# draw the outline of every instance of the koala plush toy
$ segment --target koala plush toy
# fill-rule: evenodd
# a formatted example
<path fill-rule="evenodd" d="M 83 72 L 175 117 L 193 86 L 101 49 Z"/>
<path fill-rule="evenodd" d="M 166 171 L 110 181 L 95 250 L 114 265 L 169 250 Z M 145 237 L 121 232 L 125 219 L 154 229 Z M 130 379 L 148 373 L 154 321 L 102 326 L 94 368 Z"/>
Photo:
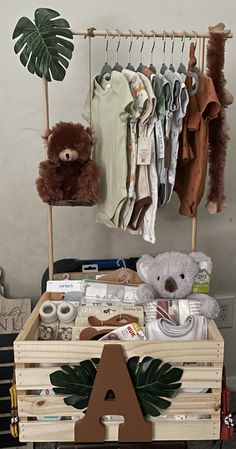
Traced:
<path fill-rule="evenodd" d="M 199 313 L 209 318 L 213 319 L 217 317 L 219 313 L 219 306 L 215 299 L 207 294 L 203 293 L 192 293 L 192 288 L 196 275 L 203 269 L 207 271 L 210 276 L 212 269 L 212 259 L 202 252 L 192 252 L 188 254 L 173 251 L 162 253 L 155 257 L 145 255 L 140 258 L 137 263 L 137 271 L 139 276 L 144 283 L 140 285 L 137 290 L 138 303 L 143 304 L 158 299 L 183 299 L 198 300 L 200 303 Z"/>

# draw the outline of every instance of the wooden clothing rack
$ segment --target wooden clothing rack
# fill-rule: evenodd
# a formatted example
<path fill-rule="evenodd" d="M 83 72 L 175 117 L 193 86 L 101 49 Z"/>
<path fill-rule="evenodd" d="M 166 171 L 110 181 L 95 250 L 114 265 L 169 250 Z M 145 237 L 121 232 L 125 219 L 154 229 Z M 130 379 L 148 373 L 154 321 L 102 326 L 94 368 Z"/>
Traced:
<path fill-rule="evenodd" d="M 166 31 L 160 32 L 153 30 L 147 32 L 143 30 L 134 31 L 130 30 L 126 31 L 102 29 L 98 29 L 91 27 L 86 29 L 71 30 L 74 36 L 82 36 L 89 39 L 89 49 L 91 53 L 91 39 L 95 37 L 106 37 L 108 42 L 109 37 L 113 38 L 118 37 L 131 38 L 131 46 L 133 38 L 162 38 L 164 41 L 164 49 L 165 47 L 165 39 L 169 38 L 173 40 L 176 38 L 181 38 L 182 40 L 186 38 L 195 39 L 196 44 L 198 43 L 199 52 L 198 61 L 199 69 L 204 72 L 205 51 L 206 45 L 206 39 L 210 37 L 208 32 L 202 33 L 197 31 L 185 32 L 187 31 L 178 32 L 174 31 L 170 32 Z M 53 279 L 53 227 L 52 206 L 47 204 L 47 217 L 48 239 L 48 256 L 49 280 Z M 49 128 L 49 107 L 48 86 L 48 82 L 43 78 L 43 104 L 44 126 L 45 131 Z M 192 218 L 191 223 L 192 228 L 191 231 L 192 235 L 191 250 L 196 252 L 197 244 L 197 218 L 196 216 Z M 91 59 L 89 62 L 89 67 L 90 81 L 91 79 Z M 231 32 L 227 37 L 232 38 L 233 36 Z M 173 43 L 172 45 L 172 52 L 173 50 Z"/>

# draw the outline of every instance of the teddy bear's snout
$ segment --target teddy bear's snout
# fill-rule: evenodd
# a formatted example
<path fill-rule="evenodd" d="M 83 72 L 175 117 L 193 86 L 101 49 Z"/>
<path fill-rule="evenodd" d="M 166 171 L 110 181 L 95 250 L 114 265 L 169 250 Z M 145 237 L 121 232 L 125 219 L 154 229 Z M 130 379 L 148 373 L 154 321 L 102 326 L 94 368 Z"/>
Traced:
<path fill-rule="evenodd" d="M 66 162 L 72 162 L 78 159 L 78 152 L 75 150 L 68 148 L 64 149 L 59 153 L 59 159 Z"/>
<path fill-rule="evenodd" d="M 166 279 L 165 286 L 166 291 L 167 291 L 171 293 L 175 292 L 177 290 L 177 286 L 176 281 L 171 277 L 169 277 Z"/>

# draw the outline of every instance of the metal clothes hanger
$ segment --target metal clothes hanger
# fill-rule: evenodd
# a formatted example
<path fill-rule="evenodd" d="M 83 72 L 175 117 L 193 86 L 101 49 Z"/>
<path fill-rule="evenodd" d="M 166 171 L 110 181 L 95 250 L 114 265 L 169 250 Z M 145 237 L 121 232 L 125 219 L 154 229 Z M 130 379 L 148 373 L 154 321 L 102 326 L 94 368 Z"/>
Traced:
<path fill-rule="evenodd" d="M 170 70 L 173 72 L 175 72 L 175 69 L 173 65 L 173 59 L 174 49 L 175 41 L 174 30 L 171 38 L 172 42 L 171 51 L 171 63 L 169 67 L 169 71 Z"/>
<path fill-rule="evenodd" d="M 164 73 L 168 68 L 165 62 L 165 58 L 166 44 L 166 33 L 164 30 L 163 35 L 163 36 L 162 40 L 164 41 L 163 44 L 163 61 L 160 71 L 161 74 L 165 74 Z"/>
<path fill-rule="evenodd" d="M 169 67 L 169 71 L 170 69 L 174 74 L 175 70 L 173 63 L 174 47 L 175 43 L 175 39 L 174 30 L 172 33 L 171 41 L 172 39 L 171 52 L 171 63 Z M 173 97 L 176 98 L 178 97 L 180 93 L 181 85 L 180 81 L 177 79 L 175 79 L 173 87 Z"/>
<path fill-rule="evenodd" d="M 142 34 L 142 43 L 140 49 L 140 61 L 139 65 L 136 70 L 136 72 L 142 72 L 144 66 L 142 61 L 142 57 L 144 44 L 145 34 L 143 30 L 140 30 L 140 31 Z"/>
<path fill-rule="evenodd" d="M 100 85 L 101 83 L 104 79 L 109 80 L 111 76 L 112 68 L 108 62 L 108 57 L 109 39 L 109 32 L 107 29 L 106 32 L 107 33 L 105 39 L 106 37 L 105 54 L 105 62 L 102 68 L 100 73 L 97 77 L 97 80 Z"/>
<path fill-rule="evenodd" d="M 128 63 L 126 67 L 126 69 L 130 70 L 135 72 L 135 69 L 131 63 L 131 52 L 133 44 L 133 34 L 132 30 L 128 30 L 130 34 L 130 43 L 128 51 Z"/>
<path fill-rule="evenodd" d="M 188 94 L 191 96 L 195 95 L 197 92 L 199 83 L 198 74 L 197 72 L 188 71 L 183 63 L 183 55 L 184 51 L 186 34 L 184 30 L 184 34 L 181 40 L 183 43 L 182 42 L 181 57 L 181 61 L 179 67 L 177 71 L 179 74 L 183 74 L 187 77 L 193 78 L 195 82 L 195 88 Z M 195 48 L 196 50 L 196 45 L 197 41 L 195 43 Z"/>
<path fill-rule="evenodd" d="M 194 30 L 193 32 L 195 35 L 195 39 L 194 48 L 196 52 L 196 50 L 198 39 L 197 34 Z M 195 73 L 199 74 L 199 69 L 196 64 L 193 69 Z"/>
<path fill-rule="evenodd" d="M 151 50 L 151 61 L 149 67 L 149 68 L 152 72 L 152 73 L 156 74 L 157 72 L 156 68 L 153 64 L 153 55 L 156 43 L 156 35 L 155 31 L 152 30 L 151 32 L 153 33 L 153 44 Z"/>
<path fill-rule="evenodd" d="M 123 68 L 121 65 L 120 63 L 119 65 L 118 58 L 118 54 L 120 46 L 121 38 L 121 32 L 117 29 L 115 30 L 117 31 L 119 38 L 118 43 L 116 49 L 116 62 L 113 68 L 113 72 L 114 71 L 122 72 Z"/>

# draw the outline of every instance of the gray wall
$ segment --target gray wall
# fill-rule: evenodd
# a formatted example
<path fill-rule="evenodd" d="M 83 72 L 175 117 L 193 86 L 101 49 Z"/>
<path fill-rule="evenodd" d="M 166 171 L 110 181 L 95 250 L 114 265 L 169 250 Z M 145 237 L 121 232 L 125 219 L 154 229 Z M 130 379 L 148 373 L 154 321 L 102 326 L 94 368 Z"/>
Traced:
<path fill-rule="evenodd" d="M 0 27 L 1 31 L 0 110 L 1 135 L 0 156 L 0 196 L 1 200 L 0 241 L 0 265 L 4 270 L 8 297 L 31 297 L 35 300 L 39 297 L 41 276 L 47 265 L 46 209 L 36 193 L 35 186 L 39 162 L 44 156 L 41 135 L 43 126 L 42 111 L 42 84 L 40 79 L 31 75 L 23 67 L 14 53 L 11 35 L 17 20 L 23 15 L 32 18 L 35 8 L 47 6 L 57 10 L 68 20 L 73 28 L 85 28 L 92 26 L 103 28 L 173 30 L 193 30 L 206 31 L 208 25 L 223 21 L 236 34 L 236 6 L 234 0 L 225 2 L 200 0 L 190 2 L 186 0 L 159 2 L 151 0 L 145 3 L 139 0 L 113 2 L 109 0 L 96 1 L 54 0 L 43 1 L 39 0 L 1 0 Z M 191 250 L 191 220 L 178 216 L 178 200 L 174 197 L 170 205 L 160 212 L 157 221 L 158 243 L 153 246 L 130 234 L 112 230 L 95 223 L 95 208 L 57 208 L 54 212 L 55 259 L 66 257 L 121 257 L 148 253 L 152 254 L 171 249 L 186 251 Z M 210 216 L 205 209 L 203 200 L 199 210 L 198 249 L 207 252 L 214 260 L 214 272 L 212 282 L 212 292 L 219 294 L 236 294 L 236 238 L 235 223 L 236 219 L 235 182 L 236 144 L 235 109 L 234 104 L 227 113 L 231 129 L 231 140 L 228 150 L 226 180 L 227 209 L 216 216 Z M 79 121 L 88 85 L 88 41 L 77 37 L 73 59 L 64 83 L 50 84 L 50 124 L 64 120 Z M 235 76 L 236 72 L 235 39 L 227 41 L 225 73 L 229 88 L 236 98 Z M 93 43 L 93 74 L 97 73 L 104 61 L 104 39 L 98 37 Z M 225 331 L 227 345 L 227 359 L 231 376 L 236 375 L 236 361 L 232 347 L 235 328 Z M 127 62 L 128 41 L 122 40 L 120 53 L 123 64 Z M 162 44 L 159 40 L 156 45 L 155 60 L 158 67 L 162 62 Z M 144 62 L 150 63 L 151 39 L 144 46 Z M 140 41 L 134 41 L 134 65 L 138 64 Z M 112 64 L 115 58 L 116 40 L 110 42 Z M 176 43 L 175 64 L 179 63 L 180 42 Z M 167 63 L 169 57 L 170 43 L 167 41 Z"/>

